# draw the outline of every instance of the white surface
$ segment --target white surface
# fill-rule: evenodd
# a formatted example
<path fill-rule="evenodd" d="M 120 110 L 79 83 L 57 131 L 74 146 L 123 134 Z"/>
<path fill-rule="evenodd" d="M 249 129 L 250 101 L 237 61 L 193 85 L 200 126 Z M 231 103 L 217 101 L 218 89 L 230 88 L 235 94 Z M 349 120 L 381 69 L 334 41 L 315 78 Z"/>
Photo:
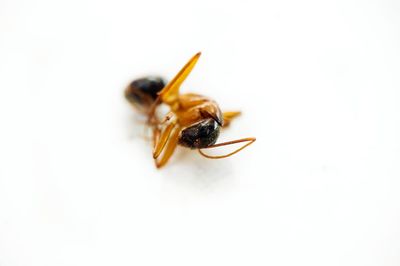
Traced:
<path fill-rule="evenodd" d="M 400 6 L 398 1 L 252 1 L 57 1 L 30 1 L 0 0 L 0 265 L 203 265 L 400 265 L 400 49 Z M 134 114 L 122 97 L 122 90 L 131 79 L 146 74 L 159 74 L 171 78 L 196 51 L 203 51 L 201 59 L 182 89 L 212 96 L 226 109 L 242 108 L 244 115 L 222 134 L 221 140 L 252 136 L 259 138 L 256 143 L 236 156 L 219 162 L 202 159 L 197 153 L 180 149 L 165 169 L 158 171 L 153 166 L 150 144 L 141 137 L 142 130 Z"/>

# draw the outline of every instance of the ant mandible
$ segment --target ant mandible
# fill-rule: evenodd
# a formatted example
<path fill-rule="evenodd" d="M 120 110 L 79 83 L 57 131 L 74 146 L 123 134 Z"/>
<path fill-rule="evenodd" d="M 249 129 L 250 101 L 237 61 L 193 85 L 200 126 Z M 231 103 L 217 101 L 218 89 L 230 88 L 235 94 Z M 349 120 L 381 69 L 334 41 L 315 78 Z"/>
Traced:
<path fill-rule="evenodd" d="M 222 112 L 215 101 L 207 97 L 198 94 L 190 93 L 180 94 L 179 91 L 181 85 L 190 73 L 200 57 L 200 52 L 193 56 L 172 80 L 166 86 L 163 79 L 159 77 L 146 77 L 132 81 L 125 91 L 125 96 L 128 101 L 141 112 L 147 116 L 147 124 L 152 128 L 154 145 L 153 156 L 156 167 L 160 168 L 166 164 L 172 155 L 178 144 L 191 149 L 197 149 L 202 156 L 211 159 L 219 159 L 228 157 L 242 150 L 254 142 L 256 138 L 246 138 L 215 144 L 220 132 L 220 128 L 228 126 L 234 118 L 241 114 L 239 111 L 234 111 Z M 233 144 L 245 142 L 246 144 L 232 152 L 225 155 L 214 156 L 204 153 L 202 149 L 219 147 Z M 166 116 L 161 120 L 156 116 L 156 109 L 163 103 L 167 105 L 170 109 Z"/>

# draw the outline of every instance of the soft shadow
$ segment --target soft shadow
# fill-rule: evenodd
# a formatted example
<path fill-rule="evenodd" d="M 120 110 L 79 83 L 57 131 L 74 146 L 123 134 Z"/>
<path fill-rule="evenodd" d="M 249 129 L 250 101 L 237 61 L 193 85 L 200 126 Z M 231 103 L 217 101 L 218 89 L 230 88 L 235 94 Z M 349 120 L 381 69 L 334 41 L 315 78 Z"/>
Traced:
<path fill-rule="evenodd" d="M 172 182 L 180 186 L 189 187 L 193 189 L 204 191 L 212 191 L 225 188 L 231 186 L 234 181 L 232 171 L 232 165 L 230 161 L 222 159 L 220 160 L 213 160 L 202 157 L 197 151 L 178 147 L 178 148 L 168 165 L 161 169 L 163 178 L 168 179 L 168 182 Z"/>
<path fill-rule="evenodd" d="M 146 124 L 146 117 L 140 114 L 134 113 L 133 113 L 129 115 L 126 115 L 125 120 L 127 136 L 130 139 L 135 139 L 147 142 L 151 145 L 151 137 L 150 133 L 149 128 Z"/>

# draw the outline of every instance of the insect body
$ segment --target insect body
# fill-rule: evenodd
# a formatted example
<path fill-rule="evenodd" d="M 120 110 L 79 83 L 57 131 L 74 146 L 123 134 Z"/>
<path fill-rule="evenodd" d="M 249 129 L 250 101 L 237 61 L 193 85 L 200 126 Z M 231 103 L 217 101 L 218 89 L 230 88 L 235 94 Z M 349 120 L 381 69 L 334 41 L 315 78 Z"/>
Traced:
<path fill-rule="evenodd" d="M 152 76 L 150 77 L 142 78 L 135 80 L 129 85 L 125 91 L 125 96 L 128 101 L 137 108 L 145 114 L 150 108 L 157 98 L 158 92 L 162 90 L 165 86 L 165 81 L 160 77 Z"/>
<path fill-rule="evenodd" d="M 197 52 L 171 81 L 166 86 L 162 78 L 156 77 L 148 77 L 139 79 L 132 82 L 125 90 L 125 96 L 129 102 L 142 112 L 148 116 L 148 125 L 152 128 L 154 145 L 153 156 L 155 163 L 158 168 L 164 166 L 172 155 L 177 145 L 180 145 L 192 149 L 197 149 L 201 155 L 207 158 L 214 159 L 226 158 L 238 152 L 254 142 L 256 138 L 245 138 L 227 142 L 216 144 L 221 128 L 229 125 L 232 120 L 241 113 L 237 111 L 229 112 L 222 112 L 215 101 L 207 97 L 197 94 L 192 93 L 180 94 L 179 91 L 180 86 L 190 73 L 199 58 L 201 54 Z M 201 149 L 213 148 L 237 143 L 246 142 L 242 147 L 226 155 L 214 156 L 205 154 Z M 163 103 L 169 106 L 169 112 L 161 121 L 156 115 L 156 109 Z"/>

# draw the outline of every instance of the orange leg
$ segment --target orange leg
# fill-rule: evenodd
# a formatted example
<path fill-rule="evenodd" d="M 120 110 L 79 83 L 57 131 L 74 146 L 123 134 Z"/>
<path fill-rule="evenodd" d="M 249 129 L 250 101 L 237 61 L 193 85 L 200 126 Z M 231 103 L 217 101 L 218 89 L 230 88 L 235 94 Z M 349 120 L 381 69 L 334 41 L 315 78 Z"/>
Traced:
<path fill-rule="evenodd" d="M 155 146 L 158 139 L 159 139 L 161 131 L 159 128 L 160 127 L 155 126 L 154 128 L 153 126 L 153 145 Z"/>
<path fill-rule="evenodd" d="M 223 127 L 225 127 L 229 126 L 232 120 L 241 114 L 241 112 L 239 111 L 229 111 L 227 112 L 223 112 L 223 121 L 224 119 Z"/>
<path fill-rule="evenodd" d="M 159 129 L 156 128 L 153 133 L 158 135 L 156 136 L 154 136 L 155 141 L 154 145 L 153 154 L 153 158 L 156 159 L 158 158 L 163 150 L 169 139 L 172 132 L 176 125 L 176 122 L 169 122 L 162 131 L 160 134 Z"/>
<path fill-rule="evenodd" d="M 172 155 L 175 150 L 177 146 L 179 135 L 180 129 L 179 127 L 175 127 L 171 135 L 170 136 L 163 152 L 159 158 L 160 159 L 155 159 L 155 163 L 157 168 L 160 168 L 166 164 Z"/>
<path fill-rule="evenodd" d="M 147 123 L 150 125 L 155 125 L 159 123 L 157 118 L 156 115 L 156 111 L 157 107 L 161 104 L 161 100 L 159 95 L 150 107 L 147 116 L 148 114 L 148 118 Z"/>
<path fill-rule="evenodd" d="M 166 103 L 170 105 L 174 104 L 177 101 L 179 93 L 179 89 L 181 85 L 190 73 L 196 64 L 201 54 L 200 52 L 193 56 L 179 72 L 159 93 L 159 95 L 161 98 L 162 102 Z"/>

